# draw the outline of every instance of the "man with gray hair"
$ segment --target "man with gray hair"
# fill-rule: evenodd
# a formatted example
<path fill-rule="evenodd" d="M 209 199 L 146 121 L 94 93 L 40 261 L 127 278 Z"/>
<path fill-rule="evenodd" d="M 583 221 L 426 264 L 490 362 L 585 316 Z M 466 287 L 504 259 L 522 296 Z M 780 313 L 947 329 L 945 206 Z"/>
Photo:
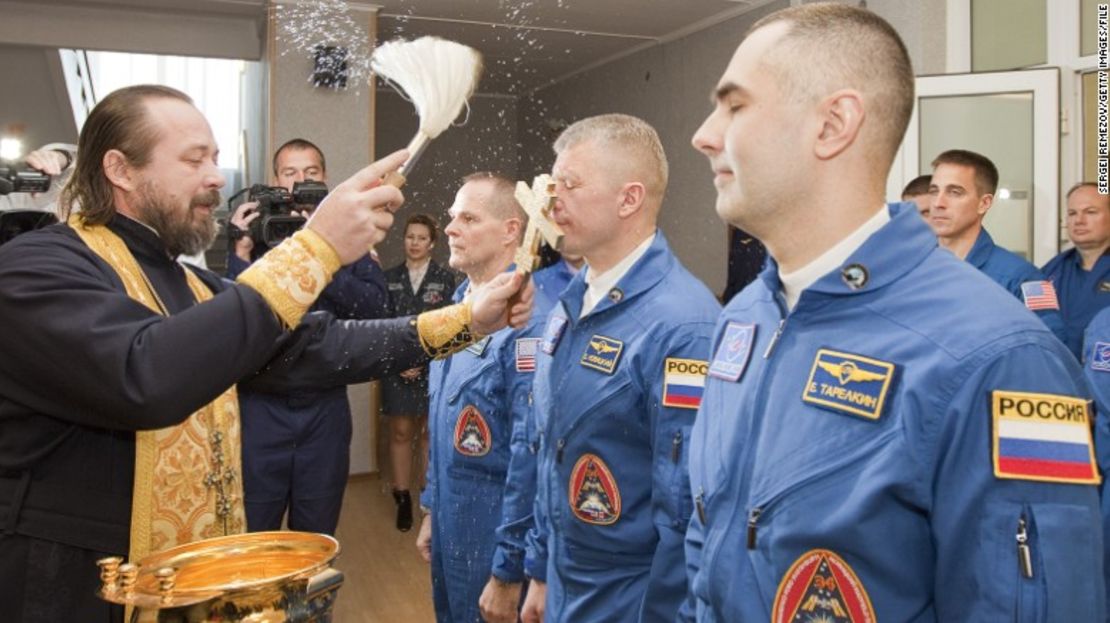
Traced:
<path fill-rule="evenodd" d="M 704 384 L 710 330 L 720 307 L 710 292 L 678 262 L 656 224 L 667 184 L 667 161 L 655 130 L 639 119 L 625 115 L 603 115 L 582 120 L 569 127 L 555 143 L 556 161 L 553 168 L 557 198 L 552 217 L 564 232 L 564 251 L 585 257 L 587 266 L 568 284 L 548 318 L 536 357 L 534 442 L 538 449 L 536 520 L 525 565 L 532 581 L 523 612 L 523 621 L 665 621 L 674 619 L 686 591 L 682 542 L 692 506 L 688 486 L 686 444 Z"/>
<path fill-rule="evenodd" d="M 1104 621 L 1102 547 L 1091 419 L 1079 367 L 1064 345 L 1018 301 L 973 267 L 942 248 L 911 204 L 883 204 L 888 173 L 912 112 L 914 78 L 907 51 L 891 25 L 864 9 L 822 2 L 777 11 L 757 22 L 742 41 L 713 91 L 713 110 L 692 139 L 715 173 L 718 215 L 764 241 L 771 259 L 762 275 L 728 304 L 717 326 L 700 415 L 692 433 L 689 472 L 697 509 L 686 534 L 692 603 L 698 621 L 916 621 Z"/>

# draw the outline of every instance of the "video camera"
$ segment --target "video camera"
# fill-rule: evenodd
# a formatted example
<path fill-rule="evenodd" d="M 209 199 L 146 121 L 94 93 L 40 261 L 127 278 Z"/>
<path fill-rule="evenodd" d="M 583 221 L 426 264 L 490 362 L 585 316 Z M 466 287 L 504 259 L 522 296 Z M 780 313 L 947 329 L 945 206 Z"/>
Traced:
<path fill-rule="evenodd" d="M 0 163 L 0 195 L 6 195 L 12 193 L 39 193 L 48 191 L 51 183 L 51 176 L 34 169 L 23 167 L 17 167 L 7 163 Z"/>
<path fill-rule="evenodd" d="M 53 213 L 34 210 L 9 210 L 0 212 L 0 246 L 21 234 L 57 223 L 58 219 Z"/>
<path fill-rule="evenodd" d="M 243 231 L 233 225 L 229 225 L 229 238 L 236 239 L 249 235 L 255 243 L 269 247 L 275 246 L 305 225 L 306 219 L 300 216 L 293 215 L 293 211 L 316 207 L 329 192 L 325 183 L 311 180 L 294 183 L 292 193 L 282 187 L 272 187 L 260 184 L 251 185 L 247 200 L 258 202 L 259 217 L 250 222 L 249 231 Z M 229 204 L 229 211 L 233 211 Z"/>

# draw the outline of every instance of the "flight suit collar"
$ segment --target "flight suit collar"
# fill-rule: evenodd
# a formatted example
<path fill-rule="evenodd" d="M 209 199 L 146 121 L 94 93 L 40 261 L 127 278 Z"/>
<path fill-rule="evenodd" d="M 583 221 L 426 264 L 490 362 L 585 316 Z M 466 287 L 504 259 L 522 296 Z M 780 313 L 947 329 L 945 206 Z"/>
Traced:
<path fill-rule="evenodd" d="M 456 289 L 452 297 L 452 303 L 460 303 L 465 297 L 470 287 L 470 282 L 469 277 L 465 277 Z M 515 262 L 509 265 L 503 272 L 512 272 L 516 270 L 516 266 Z"/>
<path fill-rule="evenodd" d="M 965 259 L 970 264 L 981 270 L 985 265 L 989 259 L 993 250 L 996 246 L 991 237 L 985 228 L 981 227 L 979 234 L 974 244 Z"/>
<path fill-rule="evenodd" d="M 633 298 L 640 294 L 649 290 L 662 280 L 672 267 L 675 260 L 663 233 L 657 229 L 654 240 L 642 257 L 637 261 L 609 292 L 608 296 L 597 304 L 587 317 L 593 316 Z M 570 319 L 578 319 L 581 313 L 583 297 L 588 286 L 585 281 L 586 270 L 580 270 L 563 293 L 560 299 Z"/>
<path fill-rule="evenodd" d="M 849 295 L 874 291 L 897 280 L 914 268 L 937 246 L 937 240 L 932 231 L 919 216 L 912 203 L 892 203 L 887 205 L 891 218 L 889 222 L 871 236 L 836 269 L 824 275 L 803 292 L 799 307 L 811 295 Z M 759 277 L 770 292 L 776 293 L 781 290 L 777 263 L 769 256 L 767 264 Z"/>

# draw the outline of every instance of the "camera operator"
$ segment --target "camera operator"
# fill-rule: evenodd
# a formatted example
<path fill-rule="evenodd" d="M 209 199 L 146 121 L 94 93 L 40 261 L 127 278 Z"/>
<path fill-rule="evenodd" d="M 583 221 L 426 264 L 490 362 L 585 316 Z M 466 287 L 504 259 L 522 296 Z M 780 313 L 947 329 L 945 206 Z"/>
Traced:
<path fill-rule="evenodd" d="M 334 535 L 348 475 L 349 447 L 352 431 L 351 415 L 345 385 L 310 391 L 299 391 L 272 395 L 241 390 L 243 483 L 248 529 L 252 531 L 280 530 L 283 515 L 288 511 L 288 528 Z M 339 270 L 311 310 L 328 312 L 341 319 L 368 319 L 386 316 L 387 291 L 383 272 L 374 259 L 367 255 Z M 287 141 L 275 153 L 272 164 L 277 185 L 292 193 L 294 184 L 308 180 L 326 182 L 325 158 L 321 150 L 311 142 L 300 138 Z M 237 240 L 229 240 L 228 277 L 234 279 L 268 249 L 256 220 L 262 218 L 257 201 L 247 201 L 236 209 L 230 223 L 239 229 Z M 315 205 L 297 206 L 293 214 L 307 217 Z"/>
<path fill-rule="evenodd" d="M 27 155 L 21 164 L 29 168 L 52 177 L 49 190 L 44 193 L 35 193 L 15 192 L 8 194 L 0 194 L 0 211 L 17 210 L 31 210 L 55 212 L 57 197 L 60 190 L 64 185 L 75 161 L 77 149 L 75 145 L 62 143 L 52 143 L 43 146 Z"/>

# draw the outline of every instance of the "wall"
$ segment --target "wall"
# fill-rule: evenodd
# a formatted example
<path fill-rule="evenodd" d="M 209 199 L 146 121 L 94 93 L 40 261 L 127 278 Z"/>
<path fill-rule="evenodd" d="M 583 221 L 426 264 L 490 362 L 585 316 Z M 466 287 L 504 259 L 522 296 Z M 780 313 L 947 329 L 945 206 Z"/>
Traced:
<path fill-rule="evenodd" d="M 403 224 L 410 214 L 425 212 L 434 217 L 441 225 L 441 235 L 434 251 L 435 260 L 445 265 L 448 255 L 447 245 L 442 230 L 447 221 L 446 213 L 453 201 L 461 177 L 476 171 L 491 170 L 511 176 L 516 174 L 518 156 L 517 107 L 515 98 L 489 97 L 478 96 L 471 99 L 469 118 L 460 117 L 458 127 L 450 127 L 432 142 L 414 168 L 404 189 L 406 202 L 397 215 L 398 224 L 378 250 L 386 268 L 404 261 L 403 244 Z M 392 90 L 380 89 L 377 94 L 377 104 L 375 148 L 378 155 L 383 156 L 406 146 L 415 134 L 420 123 L 412 105 Z"/>
<path fill-rule="evenodd" d="M 374 92 L 368 84 L 350 84 L 347 90 L 314 88 L 310 82 L 314 61 L 310 54 L 292 49 L 289 44 L 276 36 L 276 23 L 270 19 L 268 34 L 267 73 L 269 131 L 264 152 L 265 176 L 256 178 L 256 182 L 273 181 L 269 162 L 274 150 L 287 140 L 298 137 L 307 139 L 318 145 L 326 155 L 329 186 L 334 186 L 371 162 L 374 130 Z M 371 450 L 376 442 L 371 423 L 374 419 L 369 383 L 349 387 L 349 394 L 353 418 L 350 471 L 357 474 L 378 469 Z M 354 17 L 370 39 L 376 32 L 376 13 L 352 7 Z"/>
<path fill-rule="evenodd" d="M 726 228 L 713 211 L 716 197 L 706 159 L 692 148 L 689 140 L 710 110 L 708 97 L 747 28 L 761 17 L 792 4 L 782 0 L 688 36 L 626 57 L 547 88 L 520 102 L 519 120 L 521 149 L 518 177 L 528 179 L 540 172 L 549 171 L 554 159 L 550 147 L 562 123 L 597 114 L 621 112 L 641 117 L 653 125 L 659 133 L 670 163 L 670 182 L 666 201 L 660 217 L 660 226 L 683 263 L 715 292 L 720 292 L 725 285 L 727 250 Z M 944 72 L 944 3 L 939 1 L 906 3 L 899 0 L 869 0 L 867 7 L 889 21 L 902 35 L 918 74 Z"/>
<path fill-rule="evenodd" d="M 526 180 L 540 172 L 549 171 L 554 159 L 550 146 L 557 134 L 550 126 L 560 121 L 571 122 L 591 115 L 619 112 L 640 116 L 658 130 L 670 164 L 670 182 L 659 225 L 682 263 L 718 294 L 723 288 L 726 280 L 727 230 L 714 211 L 716 194 L 706 159 L 689 145 L 691 137 L 710 110 L 709 96 L 745 30 L 762 16 L 789 5 L 783 0 L 681 39 L 646 50 L 542 90 L 520 103 L 519 127 L 522 146 L 518 176 Z"/>
<path fill-rule="evenodd" d="M 9 45 L 0 45 L 0 76 L 8 77 L 12 86 L 0 99 L 0 134 L 4 134 L 10 124 L 22 125 L 25 129 L 22 138 L 25 154 L 45 144 L 53 142 L 77 143 L 77 131 L 66 93 L 57 49 L 41 47 Z"/>

